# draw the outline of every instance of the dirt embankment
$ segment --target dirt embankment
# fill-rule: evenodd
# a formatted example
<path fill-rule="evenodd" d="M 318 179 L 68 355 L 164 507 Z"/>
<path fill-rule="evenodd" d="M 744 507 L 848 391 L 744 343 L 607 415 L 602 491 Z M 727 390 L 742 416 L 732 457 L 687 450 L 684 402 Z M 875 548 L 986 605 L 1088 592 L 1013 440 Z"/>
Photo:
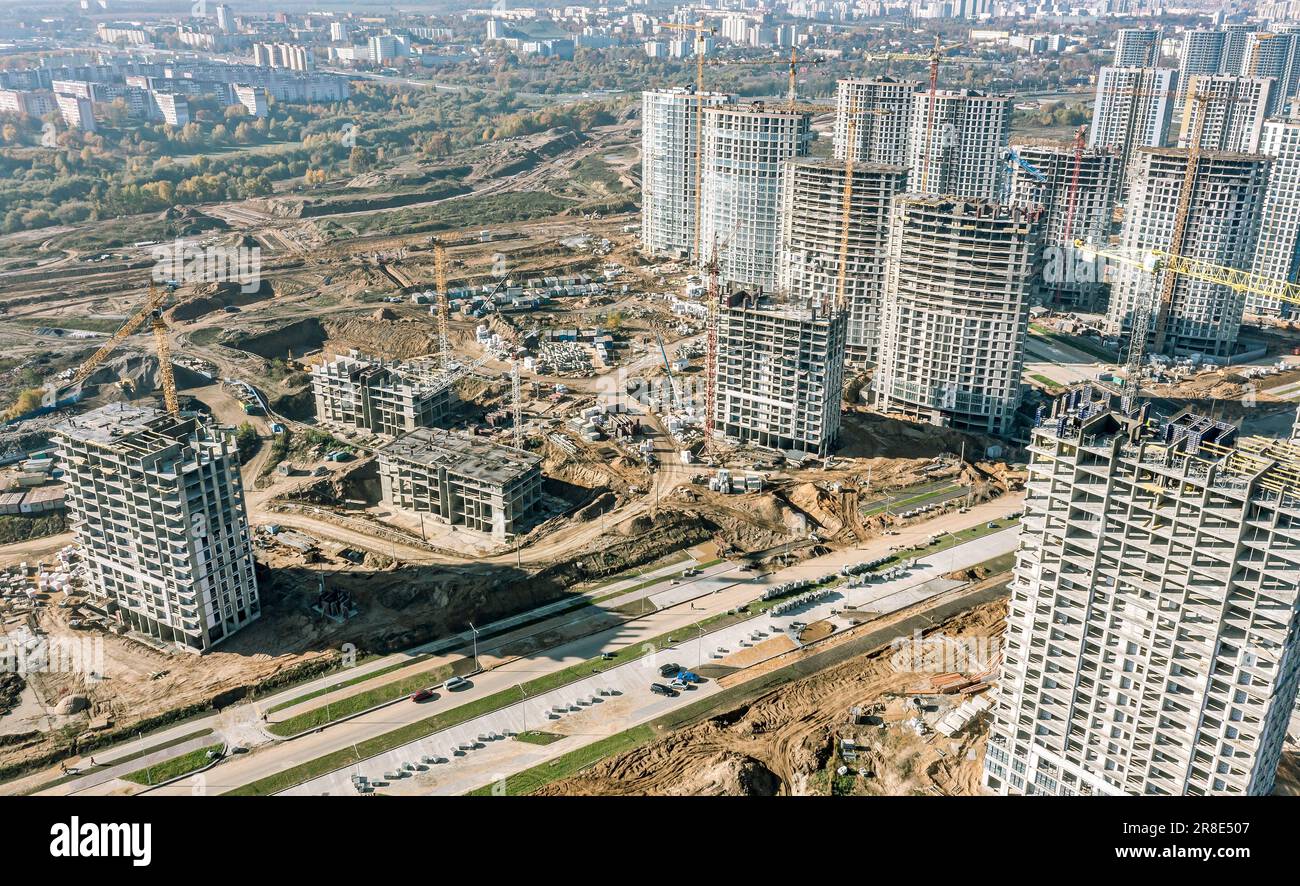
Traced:
<path fill-rule="evenodd" d="M 261 281 L 256 287 L 246 291 L 238 282 L 226 282 L 207 284 L 196 287 L 178 304 L 166 311 L 165 315 L 168 322 L 191 321 L 229 307 L 240 307 L 274 297 L 273 286 L 267 281 Z"/>
<path fill-rule="evenodd" d="M 978 727 L 954 741 L 918 737 L 901 722 L 902 708 L 890 710 L 895 698 L 930 675 L 895 670 L 892 649 L 886 647 L 769 692 L 752 702 L 719 714 L 649 744 L 598 763 L 577 776 L 551 784 L 538 792 L 544 795 L 792 795 L 840 792 L 868 794 L 977 793 L 985 731 Z M 939 629 L 949 636 L 985 637 L 1001 633 L 1007 604 L 999 599 L 949 618 Z M 851 733 L 862 751 L 854 765 L 871 773 L 845 782 L 830 771 L 837 758 L 836 742 Z M 850 725 L 850 708 L 882 705 L 882 715 L 863 725 Z"/>

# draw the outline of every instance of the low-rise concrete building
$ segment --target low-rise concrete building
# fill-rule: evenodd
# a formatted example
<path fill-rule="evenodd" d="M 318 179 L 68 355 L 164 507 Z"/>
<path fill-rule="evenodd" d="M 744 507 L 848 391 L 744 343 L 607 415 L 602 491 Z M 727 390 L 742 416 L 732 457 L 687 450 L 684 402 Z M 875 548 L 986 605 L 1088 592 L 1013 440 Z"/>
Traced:
<path fill-rule="evenodd" d="M 431 514 L 440 522 L 484 532 L 501 541 L 517 533 L 520 523 L 540 503 L 542 478 L 540 470 L 541 457 L 474 436 L 437 429 L 420 428 L 377 450 L 383 501 L 393 507 L 410 512 Z"/>
<path fill-rule="evenodd" d="M 395 436 L 432 425 L 451 411 L 454 393 L 448 379 L 432 361 L 410 361 L 394 364 L 365 356 L 354 350 L 313 368 L 311 374 L 318 421 L 336 426 Z"/>

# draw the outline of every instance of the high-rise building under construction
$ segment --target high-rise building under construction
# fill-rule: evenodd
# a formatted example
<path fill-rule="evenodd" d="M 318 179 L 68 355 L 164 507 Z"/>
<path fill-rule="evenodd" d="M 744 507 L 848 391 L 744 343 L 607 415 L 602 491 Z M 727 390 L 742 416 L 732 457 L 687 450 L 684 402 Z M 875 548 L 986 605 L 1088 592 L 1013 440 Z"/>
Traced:
<path fill-rule="evenodd" d="M 907 169 L 902 166 L 863 162 L 853 165 L 846 219 L 846 162 L 836 160 L 805 159 L 788 162 L 783 181 L 778 288 L 796 302 L 821 305 L 824 311 L 841 301 L 847 311 L 846 354 L 853 364 L 875 363 L 881 320 L 885 258 L 892 200 L 906 189 Z"/>
<path fill-rule="evenodd" d="M 876 408 L 928 422 L 980 433 L 1007 435 L 1012 431 L 1021 396 L 1021 381 L 1032 282 L 1040 256 L 1040 211 L 1009 207 L 993 201 L 910 194 L 895 199 L 888 250 L 883 318 L 874 393 Z"/>

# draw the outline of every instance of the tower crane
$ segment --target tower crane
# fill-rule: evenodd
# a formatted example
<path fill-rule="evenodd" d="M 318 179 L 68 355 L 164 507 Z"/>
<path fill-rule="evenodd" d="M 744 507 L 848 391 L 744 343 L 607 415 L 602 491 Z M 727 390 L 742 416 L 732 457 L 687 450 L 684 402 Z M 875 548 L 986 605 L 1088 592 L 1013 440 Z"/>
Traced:
<path fill-rule="evenodd" d="M 159 374 L 166 411 L 176 418 L 180 413 L 170 354 L 170 344 L 167 338 L 167 329 L 161 313 L 166 296 L 166 292 L 151 282 L 145 305 L 119 328 L 90 358 L 80 365 L 72 377 L 70 384 L 77 385 L 85 382 L 113 351 L 126 339 L 137 331 L 148 320 L 154 335 L 156 352 L 159 365 Z"/>
<path fill-rule="evenodd" d="M 720 289 L 719 284 L 719 266 L 718 248 L 715 242 L 709 261 L 704 269 L 707 276 L 707 282 L 705 295 L 707 308 L 706 317 L 707 326 L 705 372 L 706 384 L 705 446 L 712 445 L 715 418 L 717 403 L 716 379 L 718 355 L 718 333 Z"/>
<path fill-rule="evenodd" d="M 521 384 L 518 360 L 513 360 L 511 365 L 512 435 L 514 448 L 520 449 L 524 448 L 524 439 L 522 413 Z"/>
<path fill-rule="evenodd" d="M 452 362 L 452 353 L 450 344 L 449 323 L 450 308 L 447 287 L 447 258 L 445 246 L 439 241 L 434 244 L 434 254 L 437 306 L 437 323 L 439 344 L 440 362 L 444 370 L 450 368 Z"/>
<path fill-rule="evenodd" d="M 1187 224 L 1201 158 L 1201 141 L 1207 115 L 1208 103 L 1216 98 L 1231 103 L 1232 99 L 1226 96 L 1216 96 L 1198 89 L 1190 98 L 1198 107 L 1187 151 L 1187 159 L 1175 213 L 1174 224 L 1167 251 L 1171 255 L 1181 255 L 1187 230 Z M 1153 328 L 1153 351 L 1158 354 L 1164 351 L 1168 320 L 1178 274 L 1166 270 L 1161 281 Z"/>
<path fill-rule="evenodd" d="M 934 44 L 929 54 L 897 53 L 872 54 L 865 57 L 869 60 L 900 61 L 923 61 L 927 63 L 929 71 L 928 110 L 922 157 L 922 173 L 920 185 L 920 192 L 928 192 L 930 160 L 937 102 L 938 73 L 940 64 L 946 61 L 961 63 L 979 63 L 983 61 L 978 59 L 945 59 L 942 54 L 965 45 L 960 43 L 943 46 L 940 37 L 936 35 Z"/>
<path fill-rule="evenodd" d="M 1123 408 L 1129 412 L 1135 404 L 1139 391 L 1146 337 L 1151 319 L 1157 277 L 1183 277 L 1228 287 L 1239 293 L 1250 293 L 1300 306 L 1300 284 L 1158 249 L 1138 251 L 1102 248 L 1078 239 L 1075 244 L 1090 256 L 1102 258 L 1142 271 L 1150 286 L 1135 306 L 1126 365 L 1126 375 L 1123 393 Z"/>

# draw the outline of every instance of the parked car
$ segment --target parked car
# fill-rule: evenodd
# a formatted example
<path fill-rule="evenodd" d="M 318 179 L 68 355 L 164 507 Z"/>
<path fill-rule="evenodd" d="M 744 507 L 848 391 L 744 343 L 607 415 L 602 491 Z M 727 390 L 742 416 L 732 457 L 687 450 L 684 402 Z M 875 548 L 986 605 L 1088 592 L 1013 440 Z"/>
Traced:
<path fill-rule="evenodd" d="M 681 667 L 678 663 L 669 663 L 660 667 L 659 671 L 662 677 L 669 678 L 674 676 L 683 669 Z"/>
<path fill-rule="evenodd" d="M 667 685 L 659 683 L 651 683 L 650 688 L 653 693 L 670 697 L 674 697 L 678 695 L 678 692 L 674 689 Z"/>

